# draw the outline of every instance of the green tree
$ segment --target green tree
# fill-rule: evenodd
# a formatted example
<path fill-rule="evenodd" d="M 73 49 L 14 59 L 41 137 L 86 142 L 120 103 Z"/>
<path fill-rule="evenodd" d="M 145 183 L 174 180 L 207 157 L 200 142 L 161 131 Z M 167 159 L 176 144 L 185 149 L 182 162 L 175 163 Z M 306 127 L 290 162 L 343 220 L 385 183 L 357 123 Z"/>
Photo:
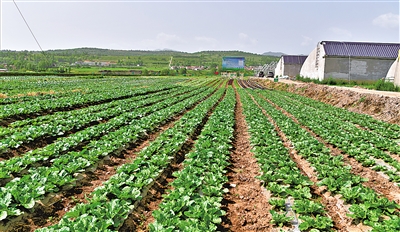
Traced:
<path fill-rule="evenodd" d="M 183 68 L 179 69 L 179 74 L 182 75 L 186 75 L 187 73 L 187 69 L 186 68 Z"/>
<path fill-rule="evenodd" d="M 167 69 L 162 69 L 160 74 L 161 76 L 165 76 L 169 75 L 169 71 L 171 70 Z"/>

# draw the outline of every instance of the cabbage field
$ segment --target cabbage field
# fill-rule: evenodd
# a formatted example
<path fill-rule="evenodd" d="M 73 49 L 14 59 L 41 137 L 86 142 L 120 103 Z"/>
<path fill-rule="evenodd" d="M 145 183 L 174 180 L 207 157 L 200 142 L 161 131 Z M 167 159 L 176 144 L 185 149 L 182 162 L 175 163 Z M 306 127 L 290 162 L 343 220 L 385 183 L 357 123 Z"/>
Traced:
<path fill-rule="evenodd" d="M 143 78 L 121 77 L 96 78 L 43 76 L 0 78 L 0 231 L 210 231 L 400 231 L 400 126 L 377 120 L 370 116 L 335 107 L 292 93 L 265 88 L 255 80 L 239 80 L 215 78 Z"/>

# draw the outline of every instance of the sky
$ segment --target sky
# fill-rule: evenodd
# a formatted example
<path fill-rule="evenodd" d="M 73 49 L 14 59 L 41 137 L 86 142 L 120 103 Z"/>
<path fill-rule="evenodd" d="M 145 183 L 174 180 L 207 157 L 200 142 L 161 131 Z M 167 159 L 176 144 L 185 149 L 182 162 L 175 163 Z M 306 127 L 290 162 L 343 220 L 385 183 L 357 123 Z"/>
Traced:
<path fill-rule="evenodd" d="M 168 49 L 190 53 L 209 50 L 224 51 L 236 50 L 260 54 L 271 51 L 294 55 L 299 54 L 308 55 L 320 41 L 343 41 L 366 42 L 400 43 L 399 17 L 400 5 L 399 0 L 360 1 L 340 0 L 293 0 L 289 1 L 269 0 L 245 1 L 207 0 L 160 0 L 156 1 L 114 0 L 92 0 L 88 1 L 58 0 L 0 0 L 0 50 L 24 50 L 35 51 L 86 47 L 128 50 L 153 50 Z"/>

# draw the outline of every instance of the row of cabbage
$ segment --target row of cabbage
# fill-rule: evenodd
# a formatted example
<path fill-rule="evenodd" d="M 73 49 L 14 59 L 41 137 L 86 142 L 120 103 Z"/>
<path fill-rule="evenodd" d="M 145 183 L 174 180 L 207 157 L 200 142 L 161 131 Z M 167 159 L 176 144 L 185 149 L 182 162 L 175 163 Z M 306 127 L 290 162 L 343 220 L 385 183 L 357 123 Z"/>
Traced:
<path fill-rule="evenodd" d="M 384 196 L 367 187 L 362 184 L 366 179 L 351 173 L 351 166 L 345 164 L 341 155 L 336 156 L 323 144 L 294 121 L 272 105 L 263 97 L 256 92 L 254 90 L 251 94 L 254 98 L 261 106 L 273 119 L 285 135 L 286 135 L 300 155 L 309 162 L 316 172 L 319 186 L 326 186 L 328 191 L 330 191 L 333 195 L 340 194 L 345 203 L 351 205 L 349 209 L 350 213 L 349 216 L 373 228 L 374 231 L 397 231 L 400 229 L 399 206 L 394 202 L 389 200 Z M 268 92 L 267 97 L 273 99 L 273 92 Z"/>
<path fill-rule="evenodd" d="M 36 231 L 110 231 L 117 230 L 122 224 L 132 210 L 134 210 L 138 203 L 146 194 L 149 189 L 168 166 L 174 157 L 184 144 L 202 124 L 210 111 L 218 102 L 224 94 L 225 89 L 219 89 L 216 93 L 196 106 L 196 107 L 183 115 L 181 119 L 174 124 L 174 126 L 159 135 L 156 140 L 140 152 L 132 163 L 128 163 L 118 168 L 117 174 L 113 176 L 101 186 L 95 189 L 90 195 L 86 204 L 79 204 L 70 211 L 66 213 L 59 223 L 50 227 L 39 229 Z"/>
<path fill-rule="evenodd" d="M 223 188 L 223 184 L 228 182 L 226 175 L 226 168 L 229 164 L 229 156 L 232 145 L 235 117 L 234 111 L 236 102 L 234 90 L 230 86 L 224 98 L 216 108 L 207 122 L 197 140 L 193 151 L 186 155 L 182 170 L 172 174 L 177 178 L 171 183 L 172 189 L 168 194 L 164 196 L 163 202 L 159 205 L 159 209 L 152 213 L 156 221 L 150 225 L 149 230 L 152 231 L 216 231 L 218 226 L 221 222 L 221 216 L 226 213 L 220 208 L 224 193 L 228 190 Z"/>
<path fill-rule="evenodd" d="M 39 159 L 49 159 L 45 156 L 50 154 L 51 158 L 49 166 L 30 167 L 25 175 L 20 178 L 14 178 L 3 187 L 1 187 L 0 205 L 1 219 L 2 220 L 10 216 L 18 215 L 22 213 L 19 209 L 21 206 L 27 209 L 34 207 L 36 201 L 43 199 L 47 194 L 57 192 L 66 186 L 74 185 L 77 181 L 78 173 L 82 172 L 86 169 L 95 167 L 102 158 L 113 154 L 120 151 L 130 144 L 136 141 L 146 133 L 149 133 L 175 115 L 192 106 L 206 97 L 211 94 L 214 90 L 213 88 L 207 88 L 192 96 L 184 96 L 175 98 L 171 98 L 157 104 L 151 106 L 141 112 L 133 111 L 126 114 L 113 121 L 121 125 L 125 125 L 104 135 L 96 140 L 92 140 L 80 151 L 72 151 L 63 153 L 58 156 L 52 152 L 33 154 L 28 161 L 36 162 Z M 107 125 L 109 123 L 97 125 Z"/>

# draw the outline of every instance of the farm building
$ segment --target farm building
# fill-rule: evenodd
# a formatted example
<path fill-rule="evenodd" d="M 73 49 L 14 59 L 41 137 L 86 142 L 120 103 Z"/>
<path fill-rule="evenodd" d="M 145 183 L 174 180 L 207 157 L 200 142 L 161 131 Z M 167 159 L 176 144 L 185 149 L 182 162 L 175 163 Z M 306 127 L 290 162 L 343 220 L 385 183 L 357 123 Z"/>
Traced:
<path fill-rule="evenodd" d="M 280 76 L 285 76 L 294 77 L 299 74 L 302 66 L 307 57 L 308 56 L 298 55 L 282 55 L 276 66 L 275 71 L 275 75 Z"/>
<path fill-rule="evenodd" d="M 302 67 L 300 73 L 301 76 L 321 80 L 331 77 L 336 79 L 357 80 L 376 80 L 385 77 L 394 60 L 397 58 L 400 47 L 400 44 L 396 43 L 381 43 L 359 42 L 322 41 L 318 43 L 316 48 L 309 54 Z"/>

